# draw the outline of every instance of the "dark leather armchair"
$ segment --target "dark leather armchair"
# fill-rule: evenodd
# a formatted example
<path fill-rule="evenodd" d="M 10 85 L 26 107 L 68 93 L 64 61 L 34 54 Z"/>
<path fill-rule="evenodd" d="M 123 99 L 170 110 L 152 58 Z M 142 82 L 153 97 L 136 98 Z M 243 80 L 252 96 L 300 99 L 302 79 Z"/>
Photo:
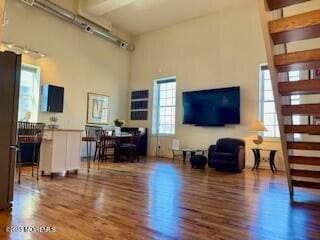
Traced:
<path fill-rule="evenodd" d="M 208 156 L 208 163 L 209 167 L 214 168 L 217 170 L 235 172 L 241 172 L 241 170 L 245 168 L 245 142 L 240 139 L 224 138 L 218 140 L 216 145 L 210 146 Z"/>

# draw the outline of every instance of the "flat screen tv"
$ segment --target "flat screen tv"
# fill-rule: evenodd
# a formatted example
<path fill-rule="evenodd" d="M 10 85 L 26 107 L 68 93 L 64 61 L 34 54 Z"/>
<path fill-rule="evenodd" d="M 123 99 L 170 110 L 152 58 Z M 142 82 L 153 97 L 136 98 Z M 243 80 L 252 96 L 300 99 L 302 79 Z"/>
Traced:
<path fill-rule="evenodd" d="M 50 85 L 44 85 L 42 86 L 41 97 L 41 111 L 44 112 L 48 112 L 61 113 L 63 112 L 64 98 L 64 88 L 62 87 Z"/>
<path fill-rule="evenodd" d="M 230 88 L 225 88 L 206 90 L 187 92 L 183 92 L 183 124 L 188 124 L 200 126 L 222 126 L 226 124 L 240 124 L 240 87 L 228 87 Z"/>

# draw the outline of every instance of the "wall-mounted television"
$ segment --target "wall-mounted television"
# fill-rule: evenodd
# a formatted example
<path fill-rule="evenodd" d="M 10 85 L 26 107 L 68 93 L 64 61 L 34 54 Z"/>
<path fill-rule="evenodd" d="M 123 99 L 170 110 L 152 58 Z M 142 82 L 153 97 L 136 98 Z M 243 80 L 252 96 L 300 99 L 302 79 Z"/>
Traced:
<path fill-rule="evenodd" d="M 228 124 L 240 124 L 240 87 L 228 87 L 230 88 L 225 88 L 205 90 L 187 92 L 183 92 L 183 124 L 189 124 L 199 126 L 222 126 Z"/>
<path fill-rule="evenodd" d="M 64 100 L 64 88 L 62 87 L 50 85 L 43 85 L 41 91 L 41 111 L 44 112 L 62 113 L 63 112 Z"/>

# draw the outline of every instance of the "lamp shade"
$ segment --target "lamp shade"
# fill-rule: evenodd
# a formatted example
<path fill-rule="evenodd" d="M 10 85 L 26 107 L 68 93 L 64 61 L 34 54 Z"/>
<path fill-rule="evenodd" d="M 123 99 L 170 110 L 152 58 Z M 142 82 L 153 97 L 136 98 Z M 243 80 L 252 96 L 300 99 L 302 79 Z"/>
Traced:
<path fill-rule="evenodd" d="M 255 121 L 250 125 L 249 130 L 251 132 L 263 132 L 268 131 L 265 126 L 261 122 L 257 120 L 258 121 Z"/>

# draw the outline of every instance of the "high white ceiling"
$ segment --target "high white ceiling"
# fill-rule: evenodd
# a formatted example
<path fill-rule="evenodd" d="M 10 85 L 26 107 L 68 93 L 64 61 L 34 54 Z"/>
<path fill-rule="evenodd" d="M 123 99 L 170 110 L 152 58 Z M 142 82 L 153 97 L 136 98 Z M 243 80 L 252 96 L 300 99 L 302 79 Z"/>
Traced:
<path fill-rule="evenodd" d="M 93 2 L 95 7 L 88 8 L 88 10 L 92 9 L 91 14 L 96 14 L 100 15 L 106 12 L 103 16 L 108 20 L 112 22 L 113 26 L 131 35 L 137 35 L 165 27 L 197 17 L 203 16 L 222 8 L 236 6 L 249 0 L 88 0 L 88 3 Z M 123 3 L 119 4 L 122 1 Z"/>

